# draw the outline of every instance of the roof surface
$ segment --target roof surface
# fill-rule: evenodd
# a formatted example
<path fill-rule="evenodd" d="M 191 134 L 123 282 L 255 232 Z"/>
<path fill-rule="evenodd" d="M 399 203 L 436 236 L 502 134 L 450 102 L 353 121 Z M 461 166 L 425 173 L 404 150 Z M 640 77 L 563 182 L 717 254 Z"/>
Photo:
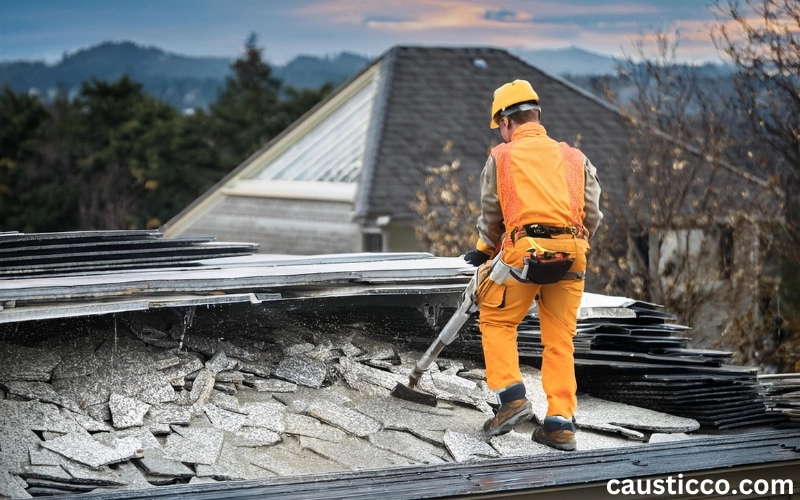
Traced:
<path fill-rule="evenodd" d="M 489 47 L 451 48 L 398 46 L 388 51 L 334 92 L 243 163 L 164 226 L 164 230 L 170 229 L 228 184 L 247 173 L 245 177 L 357 181 L 359 185 L 355 200 L 354 219 L 362 221 L 388 215 L 394 220 L 415 220 L 418 216 L 410 206 L 431 169 L 457 160 L 461 163 L 462 182 L 472 182 L 471 198 L 477 198 L 478 177 L 492 147 L 503 141 L 498 132 L 489 128 L 491 102 L 494 91 L 503 84 L 516 79 L 528 80 L 541 98 L 543 124 L 549 136 L 581 150 L 597 168 L 603 191 L 602 209 L 629 207 L 629 190 L 638 191 L 637 180 L 631 176 L 630 133 L 626 129 L 626 120 L 615 107 L 568 81 L 542 71 L 502 49 Z M 698 190 L 689 197 L 701 195 L 709 183 L 734 196 L 750 188 L 762 190 L 766 181 L 726 165 L 724 170 L 736 173 L 711 180 L 706 174 L 678 179 L 677 183 L 692 182 Z M 297 133 L 319 113 L 325 114 L 335 100 L 355 98 L 310 131 L 263 171 L 246 173 L 290 136 Z M 343 97 L 351 86 L 361 85 L 364 75 L 377 69 L 378 81 L 355 96 Z M 331 123 L 357 109 L 349 120 L 331 128 Z M 656 133 L 656 137 L 673 142 L 667 135 Z M 722 196 L 720 203 L 727 206 L 730 197 Z M 691 214 L 691 205 L 687 203 L 686 211 Z M 667 167 L 665 175 L 674 175 Z"/>
<path fill-rule="evenodd" d="M 421 378 L 419 388 L 437 397 L 437 407 L 422 406 L 389 396 L 396 384 L 404 382 L 459 298 L 471 268 L 457 258 L 436 258 L 426 254 L 356 254 L 308 257 L 255 255 L 203 260 L 195 266 L 109 271 L 100 262 L 88 269 L 48 271 L 29 277 L 0 280 L 0 374 L 0 498 L 97 492 L 91 498 L 214 497 L 256 497 L 269 493 L 342 498 L 374 497 L 376 489 L 394 499 L 532 490 L 620 478 L 776 462 L 796 463 L 800 446 L 796 429 L 708 437 L 706 431 L 786 420 L 778 414 L 792 408 L 791 392 L 797 381 L 773 379 L 769 414 L 754 370 L 724 365 L 729 353 L 684 349 L 683 327 L 666 323 L 676 318 L 653 305 L 628 299 L 587 294 L 583 298 L 576 339 L 576 371 L 581 389 L 578 408 L 579 452 L 557 452 L 531 441 L 532 422 L 522 423 L 507 435 L 488 438 L 481 431 L 497 400 L 485 383 L 485 371 L 470 323 Z M 108 239 L 135 238 L 150 242 L 153 233 L 98 232 L 8 236 L 9 254 L 21 249 L 38 258 L 51 250 L 107 248 Z M 538 321 L 533 313 L 520 328 L 521 371 L 537 420 L 544 418 L 547 405 L 535 359 L 542 351 Z M 577 472 L 566 476 L 559 471 L 563 464 Z"/>
<path fill-rule="evenodd" d="M 418 188 L 422 187 L 427 170 L 459 159 L 465 173 L 477 175 L 481 172 L 490 147 L 502 141 L 500 134 L 489 128 L 491 102 L 494 91 L 503 84 L 516 79 L 528 79 L 541 98 L 543 123 L 550 137 L 580 148 L 599 170 L 602 180 L 604 170 L 620 168 L 625 150 L 625 138 L 619 113 L 607 104 L 569 83 L 541 71 L 502 49 L 490 48 L 442 48 L 394 47 L 382 57 L 383 74 L 386 79 L 385 95 L 377 97 L 385 101 L 385 107 L 374 126 L 379 132 L 375 154 L 365 158 L 362 197 L 356 207 L 357 216 L 369 218 L 387 214 L 397 218 L 414 218 L 415 214 L 409 204 Z M 611 198 L 625 200 L 623 186 L 603 186 Z M 453 142 L 450 152 L 443 151 L 447 142 Z"/>

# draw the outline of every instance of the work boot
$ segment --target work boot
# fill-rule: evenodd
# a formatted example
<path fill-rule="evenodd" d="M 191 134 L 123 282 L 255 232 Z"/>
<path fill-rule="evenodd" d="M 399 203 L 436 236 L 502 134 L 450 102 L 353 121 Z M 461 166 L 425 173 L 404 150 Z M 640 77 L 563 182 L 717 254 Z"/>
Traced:
<path fill-rule="evenodd" d="M 576 429 L 573 420 L 567 419 L 561 416 L 549 416 L 544 419 L 543 425 L 535 429 L 532 435 L 532 439 L 537 442 L 562 451 L 576 451 L 576 442 L 575 435 Z"/>
<path fill-rule="evenodd" d="M 484 432 L 490 437 L 505 434 L 511 431 L 517 424 L 530 420 L 533 415 L 532 406 L 529 400 L 523 397 L 522 399 L 514 400 L 501 404 L 494 417 L 486 421 L 484 425 Z"/>

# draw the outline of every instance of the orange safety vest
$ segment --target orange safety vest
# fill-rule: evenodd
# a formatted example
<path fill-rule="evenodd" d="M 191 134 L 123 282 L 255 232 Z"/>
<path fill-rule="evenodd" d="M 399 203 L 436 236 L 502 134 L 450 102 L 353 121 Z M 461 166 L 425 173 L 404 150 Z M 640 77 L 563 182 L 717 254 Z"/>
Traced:
<path fill-rule="evenodd" d="M 584 171 L 585 157 L 581 151 L 563 142 L 559 143 L 547 136 L 544 127 L 537 123 L 524 123 L 514 131 L 511 142 L 498 145 L 491 151 L 496 163 L 498 197 L 507 233 L 502 244 L 504 248 L 512 247 L 511 233 L 525 225 L 534 223 L 557 227 L 582 226 L 584 218 L 584 196 L 585 182 Z"/>

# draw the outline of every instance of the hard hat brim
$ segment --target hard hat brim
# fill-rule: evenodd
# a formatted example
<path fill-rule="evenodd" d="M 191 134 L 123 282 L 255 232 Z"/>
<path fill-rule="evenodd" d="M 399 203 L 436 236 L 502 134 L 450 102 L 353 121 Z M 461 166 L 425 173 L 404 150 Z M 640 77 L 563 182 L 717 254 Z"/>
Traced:
<path fill-rule="evenodd" d="M 541 107 L 537 104 L 529 102 L 525 102 L 509 106 L 499 113 L 503 116 L 508 116 L 519 111 L 534 110 L 541 111 Z"/>
<path fill-rule="evenodd" d="M 490 124 L 490 128 L 493 129 L 499 128 L 499 123 L 495 119 L 495 117 L 504 116 L 508 116 L 519 111 L 536 110 L 541 112 L 541 108 L 538 103 L 528 102 L 523 103 L 515 104 L 508 107 L 499 111 L 492 119 Z"/>

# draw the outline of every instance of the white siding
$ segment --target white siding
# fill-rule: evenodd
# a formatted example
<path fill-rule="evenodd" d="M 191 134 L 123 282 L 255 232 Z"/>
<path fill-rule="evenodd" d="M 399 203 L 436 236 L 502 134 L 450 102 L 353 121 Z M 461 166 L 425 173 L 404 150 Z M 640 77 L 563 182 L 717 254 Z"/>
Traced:
<path fill-rule="evenodd" d="M 361 233 L 358 225 L 350 221 L 351 203 L 319 201 L 240 197 L 227 196 L 225 200 L 190 226 L 181 236 L 215 236 L 218 241 L 241 241 L 259 243 L 261 253 L 293 254 L 302 255 L 359 252 L 361 243 Z"/>

